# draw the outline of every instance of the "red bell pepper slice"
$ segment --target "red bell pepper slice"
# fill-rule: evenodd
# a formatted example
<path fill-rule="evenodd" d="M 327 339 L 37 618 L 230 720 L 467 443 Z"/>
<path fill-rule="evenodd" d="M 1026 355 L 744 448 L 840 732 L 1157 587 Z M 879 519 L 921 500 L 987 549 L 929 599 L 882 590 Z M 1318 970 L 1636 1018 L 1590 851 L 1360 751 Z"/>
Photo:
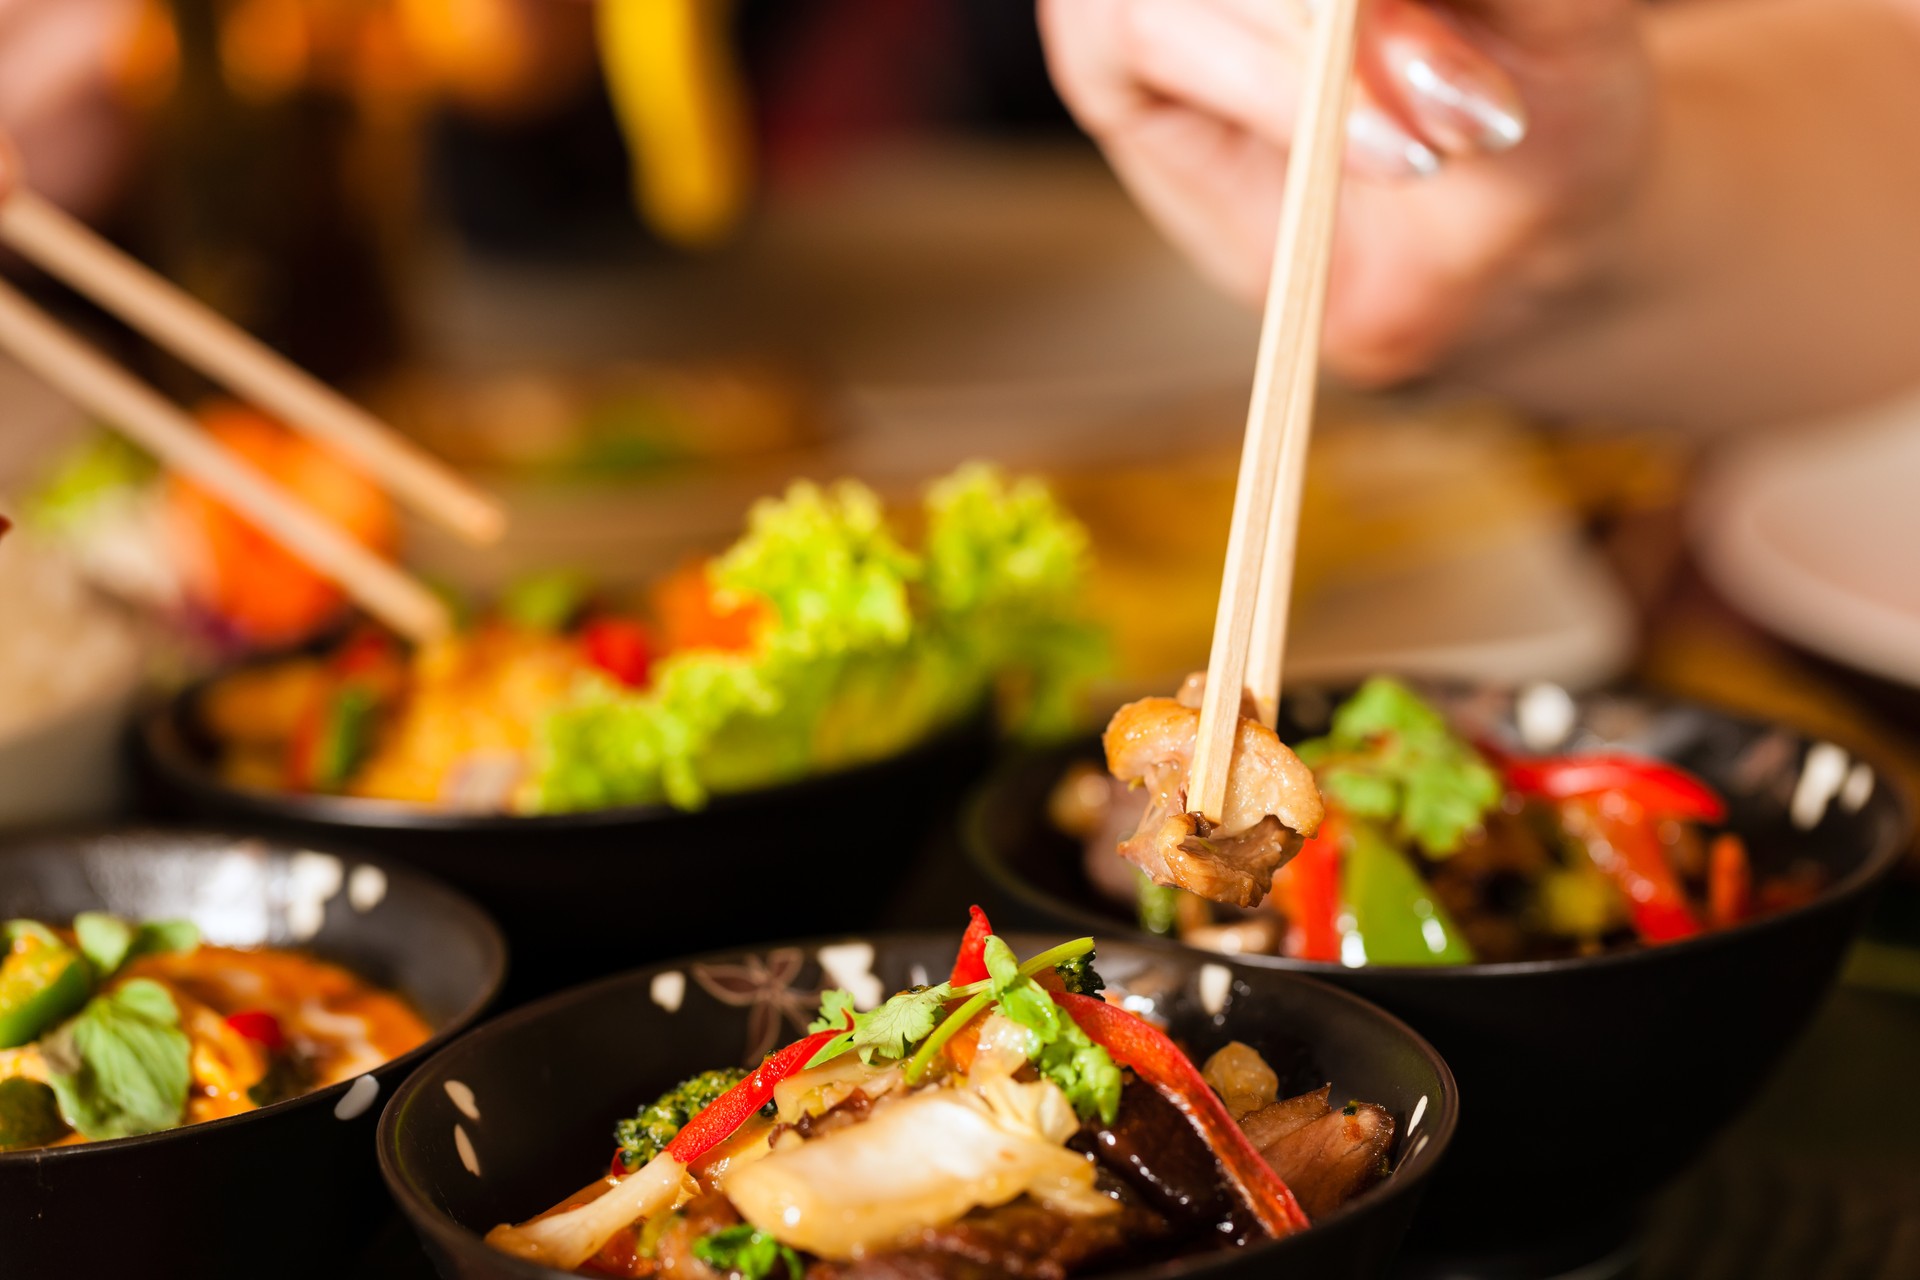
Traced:
<path fill-rule="evenodd" d="M 1613 878 L 1627 899 L 1632 923 L 1643 940 L 1654 944 L 1698 936 L 1704 930 L 1679 881 L 1646 811 L 1635 801 L 1615 792 L 1602 800 L 1584 799 L 1564 801 L 1570 831 L 1598 837 L 1583 841 L 1596 866 Z"/>
<path fill-rule="evenodd" d="M 630 619 L 602 618 L 588 623 L 581 632 L 581 642 L 589 661 L 625 687 L 642 688 L 647 682 L 652 662 L 652 640 L 644 626 Z"/>
<path fill-rule="evenodd" d="M 1099 999 L 1063 992 L 1052 996 L 1092 1040 L 1104 1047 L 1117 1063 L 1130 1068 L 1178 1107 L 1213 1151 L 1239 1194 L 1269 1235 L 1280 1239 L 1310 1225 L 1289 1187 L 1253 1145 L 1193 1063 L 1164 1033 L 1130 1012 Z"/>
<path fill-rule="evenodd" d="M 684 1165 L 690 1165 L 731 1135 L 767 1103 L 779 1083 L 800 1071 L 826 1043 L 842 1033 L 843 1028 L 817 1032 L 768 1056 L 755 1070 L 693 1117 L 666 1147 L 667 1152 Z M 852 1018 L 848 1014 L 846 1026 L 851 1028 Z"/>
<path fill-rule="evenodd" d="M 984 958 L 984 949 L 987 939 L 993 932 L 985 912 L 977 905 L 972 905 L 970 909 L 970 922 L 964 933 L 949 981 L 955 987 L 986 980 L 989 974 Z"/>
<path fill-rule="evenodd" d="M 1627 797 L 1653 816 L 1718 824 L 1726 819 L 1726 807 L 1720 796 L 1693 775 L 1664 762 L 1641 757 L 1602 754 L 1546 758 L 1501 757 L 1508 784 L 1521 793 L 1560 801 L 1611 792 Z"/>
<path fill-rule="evenodd" d="M 1709 917 L 1716 927 L 1729 927 L 1747 918 L 1751 910 L 1753 885 L 1751 865 L 1744 842 L 1735 833 L 1722 833 L 1710 845 L 1708 868 L 1708 895 Z"/>
<path fill-rule="evenodd" d="M 226 1024 L 243 1038 L 259 1044 L 270 1052 L 282 1052 L 287 1046 L 287 1039 L 277 1018 L 271 1013 L 261 1010 L 242 1010 L 229 1015 L 225 1018 Z"/>
<path fill-rule="evenodd" d="M 1342 816 L 1330 808 L 1317 834 L 1304 842 L 1299 853 L 1276 874 L 1273 884 L 1274 896 L 1288 923 L 1283 953 L 1291 958 L 1338 963 L 1342 939 L 1339 921 L 1341 906 L 1341 849 L 1345 834 Z"/>

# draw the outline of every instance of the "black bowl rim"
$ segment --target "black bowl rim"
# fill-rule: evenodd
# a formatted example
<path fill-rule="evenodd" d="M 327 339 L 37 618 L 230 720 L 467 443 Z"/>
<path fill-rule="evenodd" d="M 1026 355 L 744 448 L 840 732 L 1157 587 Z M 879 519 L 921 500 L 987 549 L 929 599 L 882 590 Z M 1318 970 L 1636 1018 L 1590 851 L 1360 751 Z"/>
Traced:
<path fill-rule="evenodd" d="M 1873 769 L 1877 790 L 1894 808 L 1889 833 L 1858 867 L 1807 902 L 1741 924 L 1658 946 L 1622 949 L 1591 956 L 1449 965 L 1370 964 L 1357 966 L 1252 953 L 1225 957 L 1258 968 L 1302 974 L 1334 981 L 1357 974 L 1456 982 L 1664 963 L 1664 958 L 1726 945 L 1730 940 L 1784 928 L 1803 915 L 1861 897 L 1887 879 L 1898 866 L 1914 834 L 1915 805 L 1904 783 L 1879 752 L 1828 734 L 1814 734 L 1789 722 L 1746 716 L 1704 702 L 1633 689 L 1603 691 L 1663 708 L 1684 709 L 1755 730 L 1790 732 L 1804 742 L 1830 742 Z M 1018 755 L 995 768 L 967 801 L 961 819 L 961 839 L 971 862 L 996 888 L 1042 915 L 1170 951 L 1217 957 L 1222 955 L 1130 926 L 1033 885 L 1004 859 L 984 831 L 986 810 L 1012 777 L 1032 766 L 1040 752 Z M 1078 742 L 1051 749 L 1055 753 L 1078 748 Z"/>
<path fill-rule="evenodd" d="M 294 820 L 344 831 L 425 831 L 448 832 L 509 831 L 536 834 L 646 824 L 690 817 L 726 816 L 730 810 L 772 801 L 830 782 L 859 784 L 863 778 L 938 751 L 984 731 L 992 709 L 987 702 L 890 755 L 807 774 L 762 787 L 713 793 L 699 810 L 683 810 L 666 803 L 613 806 L 535 814 L 447 811 L 409 802 L 349 796 L 294 793 L 232 786 L 203 765 L 185 741 L 180 725 L 194 703 L 214 681 L 265 657 L 205 675 L 165 698 L 140 718 L 135 741 L 142 756 L 168 786 L 193 795 L 216 797 L 223 805 L 259 817 Z"/>
<path fill-rule="evenodd" d="M 439 1058 L 599 996 L 604 990 L 646 982 L 656 974 L 781 948 L 799 948 L 811 952 L 821 947 L 859 942 L 934 945 L 953 942 L 952 933 L 934 930 L 878 930 L 736 946 L 682 957 L 603 977 L 553 994 L 494 1018 L 439 1049 L 408 1076 L 384 1104 L 376 1133 L 377 1157 L 388 1191 L 417 1230 L 427 1233 L 451 1252 L 482 1248 L 488 1260 L 527 1280 L 566 1280 L 575 1275 L 489 1249 L 481 1236 L 451 1220 L 441 1209 L 416 1194 L 399 1170 L 400 1112 L 415 1095 L 426 1091 Z M 1282 983 L 1301 985 L 1384 1025 L 1410 1044 L 1439 1077 L 1439 1096 L 1424 1113 L 1426 1142 L 1401 1160 L 1386 1179 L 1349 1203 L 1355 1205 L 1417 1194 L 1444 1158 L 1457 1129 L 1460 1106 L 1458 1085 L 1447 1062 L 1422 1035 L 1394 1014 L 1340 986 L 1298 973 L 1275 974 Z M 1242 1263 L 1248 1250 L 1224 1251 L 1171 1259 L 1146 1268 L 1101 1273 L 1100 1280 L 1170 1280 L 1174 1277 L 1204 1276 Z M 1048 946 L 1057 935 L 1018 931 L 1008 935 L 1010 942 Z M 1127 938 L 1109 935 L 1107 942 L 1153 955 L 1165 952 Z M 1196 964 L 1221 963 L 1231 968 L 1237 959 L 1186 950 Z M 1267 1240 L 1247 1248 L 1263 1253 L 1287 1246 L 1289 1240 Z M 1337 1222 L 1351 1211 L 1344 1206 L 1326 1221 Z"/>
<path fill-rule="evenodd" d="M 437 878 L 400 862 L 347 849 L 326 850 L 342 860 L 378 867 L 391 883 L 408 884 L 409 891 L 438 895 L 452 905 L 475 931 L 487 953 L 484 982 L 475 998 L 418 1046 L 362 1074 L 398 1072 L 402 1080 L 427 1058 L 471 1029 L 498 995 L 507 973 L 508 949 L 504 936 L 489 914 L 462 893 Z M 189 1135 L 259 1123 L 298 1108 L 335 1104 L 358 1081 L 358 1077 L 245 1112 L 147 1134 L 68 1145 L 0 1152 L 0 1165 L 108 1157 L 116 1151 L 186 1140 Z M 109 838 L 176 838 L 259 843 L 284 856 L 304 851 L 293 842 L 214 827 L 100 826 L 50 829 L 12 837 L 0 845 L 0 864 L 52 841 L 93 841 Z"/>

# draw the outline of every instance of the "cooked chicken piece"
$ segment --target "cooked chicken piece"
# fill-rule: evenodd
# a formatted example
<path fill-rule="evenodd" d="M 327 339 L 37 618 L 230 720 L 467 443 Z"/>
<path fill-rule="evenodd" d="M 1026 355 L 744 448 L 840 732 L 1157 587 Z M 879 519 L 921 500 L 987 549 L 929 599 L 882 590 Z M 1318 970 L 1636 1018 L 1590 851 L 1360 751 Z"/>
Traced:
<path fill-rule="evenodd" d="M 1386 1171 L 1385 1161 L 1393 1140 L 1394 1121 L 1386 1110 L 1374 1104 L 1350 1103 L 1344 1108 L 1329 1111 L 1296 1127 L 1264 1145 L 1256 1141 L 1271 1166 L 1281 1175 L 1310 1219 L 1318 1220 L 1379 1180 Z M 1316 1096 L 1324 1102 L 1325 1088 Z"/>
<path fill-rule="evenodd" d="M 1187 810 L 1186 787 L 1198 730 L 1199 712 L 1175 699 L 1154 697 L 1127 704 L 1111 720 L 1103 739 L 1109 770 L 1121 782 L 1144 785 L 1151 798 L 1137 828 L 1118 848 L 1123 857 L 1141 867 L 1156 883 L 1178 886 L 1208 899 L 1248 907 L 1258 905 L 1270 889 L 1273 874 L 1298 851 L 1303 838 L 1317 832 L 1324 810 L 1312 772 L 1263 723 L 1247 717 L 1239 720 L 1225 803 L 1217 826 Z"/>

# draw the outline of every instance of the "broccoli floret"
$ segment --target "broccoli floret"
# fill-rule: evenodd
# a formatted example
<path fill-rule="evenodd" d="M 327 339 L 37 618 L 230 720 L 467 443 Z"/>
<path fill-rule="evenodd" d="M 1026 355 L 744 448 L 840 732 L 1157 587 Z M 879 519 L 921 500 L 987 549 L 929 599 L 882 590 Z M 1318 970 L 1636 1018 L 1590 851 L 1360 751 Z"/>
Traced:
<path fill-rule="evenodd" d="M 681 1082 L 630 1118 L 619 1121 L 615 1126 L 614 1135 L 624 1165 L 630 1170 L 639 1168 L 659 1154 L 694 1116 L 746 1076 L 746 1071 L 738 1067 L 707 1071 Z"/>
<path fill-rule="evenodd" d="M 1062 980 L 1066 991 L 1083 996 L 1097 996 L 1106 987 L 1104 981 L 1094 969 L 1095 953 L 1091 950 L 1083 954 L 1061 962 L 1055 966 L 1055 971 Z"/>

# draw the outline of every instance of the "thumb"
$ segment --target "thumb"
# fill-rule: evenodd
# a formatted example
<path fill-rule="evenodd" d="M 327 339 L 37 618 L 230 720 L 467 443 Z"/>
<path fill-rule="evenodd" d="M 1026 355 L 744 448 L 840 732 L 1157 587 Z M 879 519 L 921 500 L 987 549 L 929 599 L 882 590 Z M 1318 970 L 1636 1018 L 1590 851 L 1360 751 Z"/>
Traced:
<path fill-rule="evenodd" d="M 18 184 L 20 168 L 17 152 L 5 134 L 0 134 L 0 200 L 6 199 Z"/>

